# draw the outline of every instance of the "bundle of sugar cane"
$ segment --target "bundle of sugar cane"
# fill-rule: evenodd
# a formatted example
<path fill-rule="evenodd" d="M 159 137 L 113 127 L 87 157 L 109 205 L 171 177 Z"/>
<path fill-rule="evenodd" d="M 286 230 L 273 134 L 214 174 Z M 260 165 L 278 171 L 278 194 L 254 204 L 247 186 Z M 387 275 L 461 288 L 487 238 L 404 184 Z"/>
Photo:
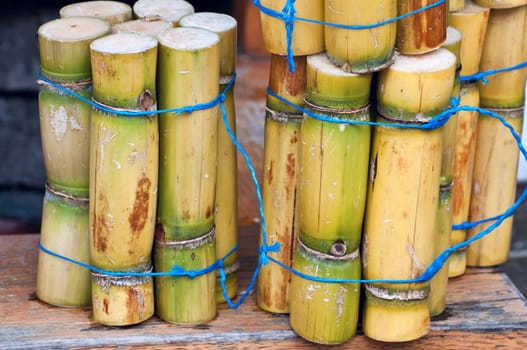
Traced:
<path fill-rule="evenodd" d="M 45 82 L 41 82 L 42 87 L 39 96 L 39 104 L 40 126 L 45 166 L 48 182 L 54 187 L 73 195 L 83 197 L 88 197 L 89 169 L 89 141 L 90 107 L 77 99 Z M 107 34 L 110 29 L 109 23 L 97 18 L 78 17 L 76 18 L 58 19 L 43 24 L 38 31 L 41 72 L 44 77 L 89 99 L 91 98 L 91 70 L 89 46 L 92 41 Z"/>
<path fill-rule="evenodd" d="M 477 5 L 489 8 L 496 9 L 502 9 L 518 7 L 520 6 L 527 5 L 527 1 L 525 0 L 474 0 L 474 1 Z"/>
<path fill-rule="evenodd" d="M 519 150 L 515 140 L 508 129 L 497 119 L 480 114 L 478 124 L 478 138 L 476 148 L 469 219 L 472 222 L 502 214 L 514 203 L 515 195 Z M 527 5 L 506 9 L 491 9 L 480 66 L 481 71 L 504 68 L 527 61 Z M 480 84 L 481 105 L 504 118 L 518 134 L 521 134 L 525 93 L 525 84 L 527 68 L 501 73 L 488 77 L 488 85 Z M 470 245 L 467 251 L 467 266 L 492 266 L 506 262 L 510 248 L 513 218 L 509 217 L 491 233 Z M 469 238 L 486 228 L 493 222 L 479 225 L 469 230 Z"/>
<path fill-rule="evenodd" d="M 318 53 L 324 51 L 324 26 L 316 23 L 311 23 L 304 21 L 295 20 L 293 22 L 293 29 L 291 40 L 291 48 L 294 56 L 298 56 Z M 261 11 L 261 23 L 263 40 L 266 50 L 273 54 L 284 55 L 288 55 L 288 45 L 286 31 L 286 24 L 282 18 L 272 16 Z M 295 7 L 294 16 L 317 21 L 324 21 L 324 0 L 298 0 L 290 2 Z M 262 6 L 277 12 L 282 12 L 287 1 L 285 0 L 259 0 Z"/>
<path fill-rule="evenodd" d="M 363 239 L 363 271 L 365 279 L 404 280 L 418 278 L 434 258 L 434 237 L 437 231 L 437 218 L 442 146 L 442 129 L 425 130 L 378 126 L 374 130 L 368 190 L 368 196 Z M 432 52 L 416 56 L 401 55 L 396 58 L 394 64 L 379 74 L 377 92 L 379 116 L 377 121 L 385 123 L 401 122 L 419 125 L 448 107 L 453 89 L 456 65 L 456 57 L 446 49 L 440 48 Z M 428 300 L 429 282 L 416 283 L 365 283 L 365 300 L 363 318 L 363 331 L 369 337 L 377 340 L 393 342 L 407 341 L 419 338 L 428 332 L 430 318 Z"/>
<path fill-rule="evenodd" d="M 154 238 L 158 175 L 158 120 L 155 114 L 131 117 L 95 109 L 91 113 L 90 166 L 90 241 L 92 265 L 110 271 L 124 271 L 147 272 L 151 270 L 151 254 Z M 117 33 L 95 40 L 90 44 L 93 82 L 93 98 L 99 103 L 117 110 L 146 112 L 156 110 L 156 76 L 157 40 L 147 35 L 127 33 Z M 140 322 L 153 315 L 153 285 L 151 277 L 119 277 L 103 274 L 92 275 L 93 313 L 95 322 L 111 325 L 126 325 Z"/>
<path fill-rule="evenodd" d="M 48 83 L 41 82 L 42 87 L 39 96 L 39 111 L 42 146 L 48 184 L 43 206 L 41 241 L 44 247 L 65 256 L 89 264 L 88 196 L 89 188 L 89 148 L 90 108 L 82 102 Z M 94 40 L 108 33 L 110 27 L 107 22 L 97 18 L 79 17 L 78 18 L 58 19 L 43 24 L 38 31 L 41 70 L 44 77 L 87 98 L 91 98 L 91 68 L 89 50 L 89 44 Z M 90 271 L 54 257 L 46 253 L 40 252 L 37 279 L 37 296 L 40 300 L 54 305 L 67 306 L 89 306 L 91 302 Z"/>
<path fill-rule="evenodd" d="M 291 266 L 295 245 L 295 222 L 296 180 L 298 164 L 298 144 L 302 112 L 268 94 L 267 98 L 264 137 L 264 170 L 262 188 L 263 209 L 266 220 L 267 245 L 280 242 L 280 252 L 268 253 L 274 258 L 287 266 Z M 269 89 L 279 96 L 296 105 L 303 106 L 304 95 L 306 83 L 306 56 L 294 56 L 295 72 L 290 72 L 287 57 L 272 54 L 271 58 L 269 84 Z M 275 313 L 289 313 L 289 300 L 290 272 L 277 264 L 272 263 L 262 266 L 258 276 L 257 297 L 257 304 L 263 310 Z M 264 243 L 260 235 L 260 246 Z"/>
<path fill-rule="evenodd" d="M 115 1 L 101 0 L 99 1 L 89 1 L 74 3 L 65 6 L 60 9 L 59 12 L 61 18 L 84 16 L 100 18 L 107 21 L 111 25 L 131 20 L 132 18 L 132 10 L 131 6 L 123 2 Z"/>
<path fill-rule="evenodd" d="M 163 20 L 159 17 L 144 17 L 139 19 L 128 21 L 112 25 L 111 30 L 112 33 L 123 33 L 123 32 L 148 34 L 156 37 L 160 33 L 168 28 L 172 27 L 172 23 Z"/>
<path fill-rule="evenodd" d="M 456 116 L 457 120 L 453 170 L 452 205 L 452 224 L 459 224 L 467 221 L 469 212 L 475 152 L 477 133 L 478 113 L 469 111 L 459 111 Z M 450 15 L 451 25 L 460 31 L 463 37 L 461 45 L 461 75 L 472 75 L 478 72 L 489 13 L 488 9 L 475 5 L 471 1 L 467 0 L 463 9 Z M 479 106 L 479 90 L 476 81 L 468 81 L 461 82 L 460 105 L 473 106 Z M 449 277 L 455 277 L 464 274 L 466 267 L 466 249 L 454 251 L 449 259 Z M 452 230 L 451 237 L 451 245 L 462 243 L 466 238 L 466 230 Z"/>
<path fill-rule="evenodd" d="M 434 259 L 438 256 L 446 249 L 450 246 L 451 231 L 452 223 L 452 206 L 453 158 L 455 145 L 456 127 L 456 117 L 454 114 L 447 123 L 442 127 L 442 152 L 440 182 L 438 205 L 437 231 L 434 242 Z M 430 315 L 435 316 L 440 315 L 445 309 L 448 278 L 448 260 L 430 281 L 430 294 L 429 298 L 430 308 Z M 462 39 L 461 33 L 453 27 L 447 27 L 447 38 L 443 46 L 456 56 L 456 73 L 452 97 L 459 99 L 460 95 L 460 71 L 461 67 L 460 50 Z"/>
<path fill-rule="evenodd" d="M 307 114 L 302 122 L 299 146 L 299 163 L 297 183 L 297 221 L 299 245 L 294 258 L 293 268 L 310 276 L 337 279 L 360 279 L 359 247 L 365 207 L 370 141 L 370 129 L 368 125 L 337 123 L 318 120 Z M 293 329 L 302 337 L 313 342 L 324 344 L 337 344 L 345 342 L 355 334 L 358 316 L 360 287 L 358 283 L 346 283 L 316 282 L 293 275 L 290 290 L 290 322 Z M 345 72 L 332 64 L 324 53 L 307 57 L 306 108 L 314 113 L 347 121 L 352 120 L 362 122 L 369 120 L 369 102 L 371 74 L 359 75 Z"/>
<path fill-rule="evenodd" d="M 418 54 L 431 51 L 441 46 L 446 39 L 447 17 L 447 8 L 446 1 L 438 5 L 404 18 L 397 21 L 397 32 L 395 45 L 400 53 L 405 54 Z M 398 15 L 400 16 L 419 9 L 436 2 L 436 0 L 400 0 L 397 2 L 398 8 Z"/>
<path fill-rule="evenodd" d="M 194 7 L 188 2 L 184 0 L 139 0 L 133 4 L 133 13 L 138 18 L 148 18 L 157 17 L 164 21 L 172 23 L 174 27 L 178 26 L 180 19 L 186 15 L 194 13 Z"/>
<path fill-rule="evenodd" d="M 357 73 L 363 73 L 381 70 L 391 63 L 394 49 L 396 34 L 396 23 L 392 22 L 378 27 L 360 30 L 341 28 L 329 25 L 325 25 L 325 40 L 326 52 L 334 63 L 346 71 Z M 325 22 L 343 25 L 372 25 L 396 17 L 397 11 L 396 1 L 390 0 L 376 0 L 367 2 L 359 0 L 325 0 L 324 10 Z"/>
<path fill-rule="evenodd" d="M 237 159 L 236 148 L 227 131 L 226 126 L 220 112 L 217 135 L 218 139 L 215 208 L 216 254 L 217 258 L 224 258 L 238 244 L 237 191 Z M 237 21 L 227 14 L 205 12 L 187 15 L 180 20 L 180 27 L 195 27 L 207 29 L 219 35 L 220 39 L 220 91 L 225 93 L 225 107 L 227 120 L 229 128 L 236 135 L 236 121 L 234 101 L 234 84 L 229 90 L 225 90 L 234 77 L 236 64 Z M 236 251 L 223 262 L 228 273 L 226 278 L 227 294 L 228 298 L 234 298 L 237 293 L 237 276 L 236 271 L 239 265 Z M 225 302 L 219 275 L 216 288 L 217 302 Z"/>
<path fill-rule="evenodd" d="M 85 263 L 89 263 L 89 211 L 87 198 L 79 198 L 60 191 L 47 184 L 43 204 L 41 234 L 41 243 L 45 248 L 74 260 Z M 36 294 L 39 299 L 47 303 L 58 306 L 77 307 L 86 307 L 91 305 L 90 271 L 82 267 L 40 251 L 38 265 Z"/>
<path fill-rule="evenodd" d="M 199 261 L 204 263 L 217 260 L 215 250 L 199 249 L 198 241 L 214 229 L 214 216 L 216 183 L 219 106 L 215 105 L 209 108 L 181 114 L 163 113 L 160 117 L 160 174 L 158 217 L 159 226 L 157 236 L 158 246 L 164 245 L 166 250 L 180 250 L 180 255 L 200 256 Z M 161 109 L 181 108 L 211 101 L 218 96 L 220 83 L 220 39 L 217 34 L 203 28 L 179 27 L 169 29 L 159 34 L 159 105 Z M 173 277 L 156 277 L 156 287 L 157 295 L 156 306 L 157 312 L 164 320 L 175 323 L 189 323 L 206 322 L 216 315 L 215 272 L 213 271 L 192 280 L 187 277 L 178 278 L 178 284 L 170 284 L 165 281 Z M 207 288 L 195 288 L 200 292 L 190 293 L 187 298 L 174 299 L 180 288 L 192 290 L 191 285 L 201 285 L 203 279 L 212 281 Z M 169 264 L 158 262 L 155 271 L 164 272 L 170 270 Z M 161 255 L 171 259 L 172 253 L 166 252 Z M 188 310 L 201 310 L 195 313 Z"/>

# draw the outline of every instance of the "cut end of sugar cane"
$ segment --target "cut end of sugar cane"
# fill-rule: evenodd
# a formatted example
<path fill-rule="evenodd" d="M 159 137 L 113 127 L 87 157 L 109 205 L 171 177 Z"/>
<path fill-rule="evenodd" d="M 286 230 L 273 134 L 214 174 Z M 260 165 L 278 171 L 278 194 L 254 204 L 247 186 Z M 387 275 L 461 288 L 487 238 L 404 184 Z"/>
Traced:
<path fill-rule="evenodd" d="M 366 336 L 372 339 L 385 342 L 404 342 L 418 339 L 426 335 L 430 328 L 430 317 L 427 296 L 428 293 L 426 289 L 416 290 L 411 289 L 407 291 L 391 291 L 369 284 L 365 286 L 365 303 L 363 313 L 362 328 Z"/>
<path fill-rule="evenodd" d="M 365 73 L 382 70 L 391 64 L 394 48 L 396 33 L 396 23 L 392 22 L 373 28 L 365 28 L 360 30 L 340 28 L 333 26 L 324 26 L 326 51 L 332 62 L 347 72 L 360 73 Z M 369 25 L 385 21 L 396 17 L 397 13 L 396 2 L 387 0 L 364 1 L 356 0 L 325 0 L 325 22 L 343 25 Z"/>
<path fill-rule="evenodd" d="M 402 55 L 397 56 L 393 65 L 379 73 L 377 90 L 378 110 L 383 116 L 402 120 L 411 120 L 419 122 L 424 122 L 445 110 L 449 105 L 455 78 L 455 69 L 456 57 L 450 52 L 442 47 L 432 52 L 416 56 Z"/>
<path fill-rule="evenodd" d="M 133 277 L 129 276 L 119 277 L 100 274 L 96 273 L 92 273 L 92 278 L 93 320 L 98 323 L 109 326 L 127 326 L 137 324 L 149 319 L 154 313 L 154 291 L 153 280 L 151 276 L 139 277 Z"/>
<path fill-rule="evenodd" d="M 446 38 L 447 16 L 447 3 L 446 1 L 438 5 L 408 16 L 397 21 L 397 34 L 395 46 L 401 54 L 410 55 L 422 54 L 427 52 L 431 52 L 441 46 Z M 415 11 L 433 2 L 428 0 L 401 0 L 397 2 L 398 4 L 398 15 L 404 15 L 410 12 Z"/>
<path fill-rule="evenodd" d="M 118 33 L 109 35 L 94 41 L 90 44 L 93 84 L 93 96 L 96 101 L 113 107 L 144 111 L 156 109 L 156 82 L 157 40 L 151 36 L 134 33 Z"/>
<path fill-rule="evenodd" d="M 311 342 L 319 344 L 342 344 L 353 337 L 357 326 L 359 310 L 360 283 L 331 283 L 314 281 L 292 274 L 290 302 L 290 325 L 299 336 Z M 346 257 L 336 258 L 319 253 L 299 244 L 294 260 L 293 269 L 309 276 L 339 280 L 345 280 L 360 279 L 360 258 L 357 249 L 356 254 L 351 254 Z"/>
<path fill-rule="evenodd" d="M 91 70 L 89 46 L 92 41 L 105 35 L 110 31 L 110 25 L 105 21 L 101 19 L 89 17 L 76 17 L 74 18 L 56 19 L 41 25 L 38 30 L 38 39 L 39 45 L 40 63 L 42 74 L 49 79 L 59 82 L 72 82 L 85 80 L 89 80 L 91 76 Z"/>
<path fill-rule="evenodd" d="M 479 67 L 488 20 L 489 14 L 489 9 L 475 5 L 472 1 L 466 0 L 465 7 L 461 10 L 450 14 L 450 24 L 461 32 L 463 37 L 461 47 L 461 63 L 462 61 L 461 75 L 471 75 L 479 72 Z"/>
<path fill-rule="evenodd" d="M 198 12 L 200 13 L 189 14 L 180 19 L 179 25 L 183 27 L 196 27 L 206 29 L 219 35 L 220 39 L 220 76 L 227 77 L 235 74 L 236 58 L 237 30 L 237 23 L 235 19 L 229 15 L 210 12 Z"/>
<path fill-rule="evenodd" d="M 527 0 L 473 0 L 477 5 L 488 8 L 495 9 L 502 9 L 513 8 L 525 5 L 527 4 Z"/>
<path fill-rule="evenodd" d="M 100 18 L 106 21 L 110 24 L 114 24 L 132 20 L 132 10 L 131 6 L 123 2 L 115 1 L 102 1 L 89 1 L 74 3 L 65 6 L 60 9 L 59 12 L 61 18 L 84 16 Z"/>
<path fill-rule="evenodd" d="M 448 50 L 456 56 L 456 68 L 461 68 L 461 55 L 462 35 L 460 31 L 450 25 L 447 29 L 446 39 L 442 46 L 444 48 Z"/>
<path fill-rule="evenodd" d="M 316 23 L 309 23 L 304 21 L 294 20 L 294 29 L 292 34 L 291 47 L 294 56 L 314 54 L 324 51 L 324 26 Z M 266 50 L 273 54 L 284 55 L 288 55 L 288 45 L 286 31 L 283 19 L 274 17 L 261 12 L 261 23 L 263 40 Z M 295 4 L 295 16 L 318 21 L 324 21 L 324 0 L 311 0 L 309 1 L 300 1 Z M 287 0 L 260 0 L 261 6 L 280 12 L 283 10 Z"/>
<path fill-rule="evenodd" d="M 368 104 L 369 100 L 372 74 L 360 74 L 348 73 L 337 67 L 331 62 L 325 53 L 308 56 L 307 61 L 307 73 L 306 100 L 316 105 L 331 108 L 345 108 L 349 109 L 362 107 Z"/>
<path fill-rule="evenodd" d="M 136 17 L 141 18 L 158 16 L 163 20 L 171 23 L 175 26 L 177 26 L 179 21 L 183 16 L 194 13 L 194 8 L 189 2 L 182 0 L 138 0 L 133 6 L 133 11 Z"/>
<path fill-rule="evenodd" d="M 160 33 L 165 30 L 172 27 L 172 23 L 162 20 L 158 17 L 147 17 L 144 18 L 128 21 L 112 25 L 111 30 L 112 33 L 134 33 L 151 35 L 155 37 Z"/>

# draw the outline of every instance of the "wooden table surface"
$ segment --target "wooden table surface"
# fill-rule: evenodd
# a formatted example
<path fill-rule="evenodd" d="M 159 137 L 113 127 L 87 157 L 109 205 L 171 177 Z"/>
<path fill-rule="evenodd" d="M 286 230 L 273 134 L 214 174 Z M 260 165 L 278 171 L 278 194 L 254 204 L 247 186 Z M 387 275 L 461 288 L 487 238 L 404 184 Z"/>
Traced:
<path fill-rule="evenodd" d="M 288 316 L 277 316 L 257 309 L 253 292 L 238 309 L 234 310 L 225 305 L 220 306 L 217 317 L 211 322 L 194 326 L 179 326 L 165 323 L 155 316 L 140 325 L 124 327 L 108 327 L 92 323 L 91 310 L 72 309 L 53 307 L 41 302 L 35 298 L 35 291 L 39 236 L 35 234 L 0 235 L 0 269 L 2 276 L 0 283 L 0 349 L 94 348 L 141 348 L 145 347 L 183 349 L 190 348 L 209 349 L 278 348 L 282 349 L 303 348 L 321 348 L 298 338 L 290 328 Z M 370 340 L 360 333 L 342 347 L 352 349 L 486 349 L 501 346 L 505 349 L 527 349 L 527 302 L 504 273 L 490 269 L 470 269 L 465 276 L 452 280 L 449 285 L 446 312 L 441 318 L 432 321 L 430 334 L 417 341 L 400 344 L 386 344 Z M 241 247 L 240 293 L 246 289 L 257 260 L 257 242 L 258 226 L 243 226 L 240 231 Z"/>
<path fill-rule="evenodd" d="M 321 348 L 297 337 L 289 326 L 289 317 L 269 314 L 258 309 L 252 293 L 236 311 L 220 305 L 216 319 L 209 323 L 186 327 L 167 324 L 155 317 L 139 325 L 127 327 L 107 327 L 93 323 L 90 310 L 66 309 L 49 306 L 37 300 L 35 294 L 38 249 L 37 244 L 39 238 L 38 234 L 0 235 L 0 349 L 91 348 L 143 348 L 147 347 L 179 349 L 192 348 L 206 349 L 265 348 L 287 349 L 298 348 Z M 482 349 L 502 347 L 506 349 L 527 349 L 527 302 L 503 272 L 491 269 L 469 269 L 465 276 L 450 281 L 447 300 L 447 309 L 443 316 L 433 321 L 429 335 L 417 341 L 400 344 L 385 344 L 370 340 L 359 333 L 341 348 L 361 349 Z M 237 69 L 238 77 L 235 89 L 238 137 L 253 161 L 257 175 L 261 177 L 262 167 L 265 90 L 267 84 L 269 63 L 268 59 L 239 56 Z M 239 193 L 238 197 L 241 247 L 240 293 L 246 289 L 257 260 L 258 213 L 253 185 L 243 159 L 238 157 Z"/>

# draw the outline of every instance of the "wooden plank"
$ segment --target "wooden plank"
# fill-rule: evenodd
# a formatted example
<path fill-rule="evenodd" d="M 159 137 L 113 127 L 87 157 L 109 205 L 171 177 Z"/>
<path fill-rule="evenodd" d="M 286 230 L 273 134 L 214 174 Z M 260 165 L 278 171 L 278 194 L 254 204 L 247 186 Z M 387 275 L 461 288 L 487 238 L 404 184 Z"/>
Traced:
<path fill-rule="evenodd" d="M 152 344 L 157 348 L 173 348 L 175 343 L 180 349 L 195 348 L 205 349 L 220 348 L 302 348 L 309 349 L 318 347 L 297 337 L 290 328 L 288 317 L 269 314 L 258 309 L 253 294 L 235 311 L 224 305 L 219 307 L 217 318 L 209 323 L 190 326 L 182 326 L 167 324 L 155 317 L 139 325 L 127 327 L 107 327 L 92 323 L 90 310 L 67 309 L 49 306 L 34 298 L 38 249 L 38 235 L 8 235 L 0 237 L 0 266 L 3 276 L 0 286 L 0 345 L 1 349 L 90 348 L 137 348 Z M 357 349 L 440 349 L 470 349 L 488 344 L 500 345 L 512 349 L 525 347 L 527 343 L 527 302 L 500 271 L 487 270 L 470 270 L 464 277 L 452 280 L 449 286 L 448 307 L 448 316 L 432 322 L 432 331 L 425 337 L 417 341 L 398 345 L 379 343 L 368 339 L 360 333 L 343 347 Z M 241 243 L 240 258 L 242 262 L 240 273 L 242 291 L 246 288 L 256 263 L 258 226 L 251 226 L 240 229 Z"/>

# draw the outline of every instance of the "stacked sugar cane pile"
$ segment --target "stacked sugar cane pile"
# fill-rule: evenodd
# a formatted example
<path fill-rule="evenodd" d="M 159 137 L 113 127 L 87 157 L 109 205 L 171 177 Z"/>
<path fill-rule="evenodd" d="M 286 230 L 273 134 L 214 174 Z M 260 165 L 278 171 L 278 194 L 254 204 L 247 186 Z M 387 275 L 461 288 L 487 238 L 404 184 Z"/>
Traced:
<path fill-rule="evenodd" d="M 337 25 L 367 25 L 388 20 L 427 5 L 427 1 L 378 1 L 365 3 L 358 1 L 295 1 L 295 16 L 334 24 L 338 26 L 295 21 L 291 45 L 296 70 L 287 74 L 277 62 L 287 62 L 284 22 L 263 11 L 261 19 L 265 45 L 272 54 L 269 89 L 284 99 L 304 107 L 307 111 L 299 121 L 294 109 L 281 103 L 283 110 L 276 111 L 278 103 L 273 97 L 268 97 L 266 118 L 263 197 L 267 226 L 267 244 L 281 243 L 282 251 L 268 255 L 308 276 L 334 279 L 327 282 L 301 277 L 273 264 L 262 267 L 258 282 L 258 306 L 267 311 L 290 314 L 291 327 L 302 337 L 316 343 L 329 344 L 343 343 L 353 336 L 358 322 L 360 284 L 339 282 L 347 279 L 404 280 L 417 278 L 438 252 L 432 243 L 437 237 L 444 248 L 449 247 L 451 218 L 450 199 L 455 122 L 437 130 L 422 130 L 399 127 L 350 124 L 349 121 L 375 121 L 382 123 L 422 124 L 449 107 L 459 61 L 454 54 L 443 48 L 447 32 L 447 11 L 445 3 L 395 23 L 352 30 Z M 431 310 L 430 283 L 369 283 L 364 285 L 363 332 L 373 339 L 388 341 L 405 341 L 422 337 L 428 330 Z M 447 276 L 445 268 L 435 288 L 440 310 L 444 305 Z M 262 6 L 279 11 L 285 8 L 286 1 L 261 1 Z M 461 35 L 453 29 L 454 37 L 448 42 L 454 52 L 459 52 Z M 315 118 L 311 113 L 344 121 L 336 123 Z M 305 92 L 298 88 L 305 80 Z M 292 96 L 291 90 L 305 96 Z"/>
<path fill-rule="evenodd" d="M 185 276 L 159 276 L 154 279 L 150 272 L 180 272 L 207 269 L 237 246 L 236 154 L 224 124 L 219 122 L 220 106 L 215 105 L 199 110 L 188 109 L 177 115 L 171 112 L 158 114 L 157 110 L 175 109 L 212 102 L 234 77 L 236 45 L 236 21 L 230 16 L 213 13 L 195 13 L 192 4 L 182 0 L 139 0 L 132 6 L 114 1 L 93 1 L 70 4 L 60 10 L 61 18 L 42 25 L 39 31 L 42 74 L 45 78 L 39 100 L 44 153 L 48 178 L 41 243 L 45 249 L 100 269 L 95 273 L 42 251 L 40 255 L 37 294 L 40 299 L 54 305 L 83 307 L 92 305 L 94 322 L 119 326 L 139 323 L 157 313 L 164 321 L 183 324 L 207 322 L 216 315 L 216 303 L 226 301 L 216 271 L 212 269 L 192 278 Z M 233 299 L 237 293 L 237 256 L 235 252 L 224 261 L 227 289 L 225 295 Z M 236 132 L 232 86 L 225 96 L 225 108 L 230 129 Z M 96 102 L 99 107 L 93 107 L 61 90 L 58 84 Z"/>
<path fill-rule="evenodd" d="M 294 12 L 289 1 L 260 1 L 263 7 L 311 21 L 294 20 L 291 47 L 296 70 L 288 74 L 275 62 L 285 62 L 288 52 L 285 30 L 291 22 L 271 17 L 268 11 L 262 10 L 262 26 L 265 45 L 271 53 L 270 91 L 293 104 L 301 98 L 291 96 L 305 76 L 304 102 L 296 103 L 306 110 L 297 128 L 291 128 L 292 106 L 277 112 L 275 97 L 268 97 L 264 151 L 264 212 L 267 224 L 267 244 L 281 243 L 282 251 L 268 255 L 300 273 L 302 277 L 275 264 L 262 267 L 258 282 L 258 305 L 269 312 L 290 313 L 291 327 L 304 339 L 323 344 L 343 343 L 354 335 L 358 317 L 359 289 L 357 283 L 344 283 L 342 279 L 364 279 L 386 281 L 364 283 L 362 326 L 365 335 L 376 340 L 395 342 L 417 339 L 428 332 L 431 317 L 444 312 L 448 277 L 463 275 L 466 265 L 491 266 L 504 262 L 508 255 L 512 218 L 508 218 L 497 230 L 464 250 L 457 250 L 429 282 L 399 283 L 418 278 L 438 255 L 451 245 L 458 244 L 488 227 L 489 223 L 466 230 L 452 230 L 452 224 L 478 220 L 502 214 L 514 201 L 518 148 L 508 130 L 496 119 L 470 111 L 460 111 L 441 127 L 429 130 L 418 127 L 452 106 L 450 101 L 459 101 L 460 105 L 489 108 L 509 122 L 517 133 L 521 132 L 526 68 L 488 77 L 489 84 L 460 78 L 491 69 L 506 68 L 526 61 L 525 1 L 451 1 L 438 4 L 434 1 L 375 1 L 365 5 L 357 1 L 296 1 Z M 426 10 L 375 28 L 359 26 L 381 22 L 435 4 Z M 366 121 L 370 119 L 379 122 L 373 129 L 370 149 L 369 126 L 344 124 L 348 120 Z M 336 123 L 315 118 L 312 113 L 337 119 Z M 324 27 L 322 49 L 319 29 L 315 25 Z M 299 145 L 293 148 L 292 135 Z M 323 18 L 325 26 L 315 23 Z M 339 25 L 356 26 L 353 30 Z M 360 259 L 362 271 L 356 267 Z"/>

